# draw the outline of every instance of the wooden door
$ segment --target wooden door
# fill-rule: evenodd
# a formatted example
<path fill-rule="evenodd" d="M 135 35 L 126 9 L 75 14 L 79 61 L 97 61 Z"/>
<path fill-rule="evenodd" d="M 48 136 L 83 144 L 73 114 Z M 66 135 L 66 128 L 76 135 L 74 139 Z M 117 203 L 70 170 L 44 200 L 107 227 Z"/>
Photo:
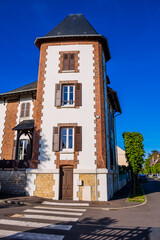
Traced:
<path fill-rule="evenodd" d="M 72 200 L 73 198 L 73 168 L 71 167 L 65 166 L 60 168 L 60 199 L 68 200 Z"/>

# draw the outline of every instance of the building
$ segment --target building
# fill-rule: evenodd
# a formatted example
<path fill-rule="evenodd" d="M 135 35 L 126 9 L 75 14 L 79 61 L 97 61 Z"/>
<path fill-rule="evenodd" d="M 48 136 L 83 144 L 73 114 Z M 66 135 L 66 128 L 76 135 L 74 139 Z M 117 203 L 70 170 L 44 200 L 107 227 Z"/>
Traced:
<path fill-rule="evenodd" d="M 0 94 L 0 109 L 1 113 L 0 124 L 0 154 L 1 158 L 0 165 L 1 169 L 0 179 L 2 186 L 2 190 L 15 192 L 17 193 L 24 192 L 31 196 L 36 196 L 45 197 L 57 200 L 64 199 L 102 201 L 106 201 L 110 199 L 118 188 L 118 171 L 115 147 L 115 127 L 114 116 L 116 112 L 122 113 L 116 92 L 107 86 L 109 83 L 109 79 L 106 73 L 106 62 L 110 59 L 110 55 L 107 40 L 104 36 L 97 33 L 82 14 L 76 15 L 69 15 L 59 24 L 46 35 L 36 39 L 35 44 L 40 50 L 40 61 L 39 66 L 38 81 L 27 85 L 6 93 Z M 16 183 L 12 180 L 16 178 Z"/>
<path fill-rule="evenodd" d="M 117 153 L 118 165 L 121 166 L 126 166 L 127 168 L 128 164 L 127 159 L 125 155 L 125 150 L 124 150 L 118 146 L 117 147 Z"/>

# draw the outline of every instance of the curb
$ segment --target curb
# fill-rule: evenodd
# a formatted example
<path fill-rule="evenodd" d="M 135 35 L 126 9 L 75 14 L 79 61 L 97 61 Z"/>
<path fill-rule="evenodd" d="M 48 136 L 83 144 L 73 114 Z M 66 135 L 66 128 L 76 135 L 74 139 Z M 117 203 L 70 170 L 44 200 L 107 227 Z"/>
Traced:
<path fill-rule="evenodd" d="M 34 203 L 23 202 L 19 201 L 5 200 L 0 200 L 0 203 L 7 204 L 11 204 L 24 205 L 33 205 Z M 35 204 L 36 204 L 36 203 L 35 202 Z"/>

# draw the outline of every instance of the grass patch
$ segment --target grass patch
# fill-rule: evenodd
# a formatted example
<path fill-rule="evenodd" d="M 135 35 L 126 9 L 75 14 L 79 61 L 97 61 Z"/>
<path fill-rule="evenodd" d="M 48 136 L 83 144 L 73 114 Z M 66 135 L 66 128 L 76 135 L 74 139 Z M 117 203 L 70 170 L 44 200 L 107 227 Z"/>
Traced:
<path fill-rule="evenodd" d="M 136 189 L 136 194 L 130 193 L 128 198 L 127 199 L 128 202 L 145 202 L 145 196 L 144 196 L 142 188 L 139 182 L 137 182 Z"/>

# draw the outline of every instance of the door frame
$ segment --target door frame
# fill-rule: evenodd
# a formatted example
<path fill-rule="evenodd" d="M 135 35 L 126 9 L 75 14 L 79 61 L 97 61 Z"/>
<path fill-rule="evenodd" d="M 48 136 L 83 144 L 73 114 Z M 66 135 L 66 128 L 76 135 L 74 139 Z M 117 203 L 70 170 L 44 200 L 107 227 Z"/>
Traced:
<path fill-rule="evenodd" d="M 60 166 L 59 179 L 59 200 L 73 200 L 73 165 L 62 165 Z M 71 199 L 63 198 L 62 193 L 62 186 L 63 188 L 62 181 L 62 170 L 65 168 L 72 169 L 72 198 Z"/>

